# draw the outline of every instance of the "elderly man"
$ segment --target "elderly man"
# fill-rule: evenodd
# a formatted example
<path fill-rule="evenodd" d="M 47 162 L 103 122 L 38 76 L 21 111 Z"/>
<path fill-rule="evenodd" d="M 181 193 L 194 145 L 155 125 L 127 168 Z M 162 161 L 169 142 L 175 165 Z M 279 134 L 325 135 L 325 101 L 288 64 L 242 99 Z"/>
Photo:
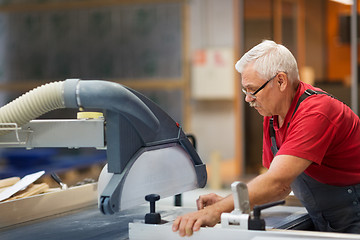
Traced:
<path fill-rule="evenodd" d="M 242 57 L 235 66 L 241 75 L 241 81 L 246 101 L 264 117 L 263 128 L 263 165 L 269 170 L 248 183 L 249 197 L 251 206 L 262 204 L 283 199 L 292 191 L 301 201 L 309 213 L 316 229 L 322 231 L 360 233 L 360 121 L 358 116 L 352 112 L 348 106 L 321 90 L 299 80 L 298 68 L 295 58 L 287 48 L 272 41 L 266 40 L 253 48 Z M 173 224 L 173 231 L 178 231 L 181 236 L 192 235 L 193 231 L 198 231 L 201 226 L 213 226 L 220 221 L 221 212 L 230 212 L 234 207 L 232 195 L 224 198 L 214 194 L 201 196 L 197 201 L 199 211 L 178 217 Z"/>

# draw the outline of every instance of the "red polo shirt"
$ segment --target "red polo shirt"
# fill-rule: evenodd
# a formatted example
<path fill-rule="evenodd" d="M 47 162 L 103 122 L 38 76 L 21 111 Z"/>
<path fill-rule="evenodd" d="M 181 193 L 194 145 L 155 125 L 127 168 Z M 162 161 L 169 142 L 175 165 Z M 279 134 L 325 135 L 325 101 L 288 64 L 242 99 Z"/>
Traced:
<path fill-rule="evenodd" d="M 313 95 L 307 98 L 301 103 L 291 120 L 291 118 L 298 100 L 306 89 L 322 90 L 301 82 L 285 119 L 283 126 L 279 129 L 277 118 L 279 116 L 274 116 L 274 126 L 277 144 L 279 150 L 277 155 L 290 155 L 306 159 L 313 162 L 304 172 L 320 182 L 333 185 L 340 186 L 352 185 L 360 183 L 360 121 L 358 116 L 347 106 L 340 101 L 323 94 Z M 273 155 L 270 148 L 271 144 L 269 130 L 269 117 L 264 117 L 263 127 L 264 131 L 263 136 L 263 165 L 268 169 L 273 159 Z"/>

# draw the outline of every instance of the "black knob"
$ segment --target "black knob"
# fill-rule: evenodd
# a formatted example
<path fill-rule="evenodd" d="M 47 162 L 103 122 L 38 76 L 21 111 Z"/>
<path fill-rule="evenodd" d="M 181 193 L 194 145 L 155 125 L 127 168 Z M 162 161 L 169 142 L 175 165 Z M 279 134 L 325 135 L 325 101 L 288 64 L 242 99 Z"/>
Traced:
<path fill-rule="evenodd" d="M 160 198 L 161 197 L 157 194 L 148 194 L 150 195 L 146 195 L 145 198 L 146 201 L 150 202 L 150 213 L 147 213 L 145 216 L 145 223 L 148 224 L 157 224 L 161 223 L 161 218 L 160 214 L 155 212 L 155 202 L 159 200 Z"/>
<path fill-rule="evenodd" d="M 259 219 L 261 214 L 261 210 L 269 208 L 274 206 L 281 205 L 285 204 L 285 200 L 280 200 L 282 201 L 278 201 L 265 204 L 256 206 L 254 206 L 253 211 L 254 218 Z"/>
<path fill-rule="evenodd" d="M 263 219 L 261 219 L 261 210 L 278 205 L 280 205 L 285 204 L 285 200 L 281 200 L 283 201 L 279 201 L 266 204 L 257 206 L 254 206 L 253 210 L 253 214 L 254 218 L 249 218 L 248 223 L 248 229 L 251 230 L 265 230 L 265 220 Z"/>
<path fill-rule="evenodd" d="M 150 195 L 146 195 L 145 198 L 146 201 L 150 202 L 150 213 L 155 213 L 155 202 L 159 200 L 160 198 L 161 197 L 157 194 L 148 194 Z"/>

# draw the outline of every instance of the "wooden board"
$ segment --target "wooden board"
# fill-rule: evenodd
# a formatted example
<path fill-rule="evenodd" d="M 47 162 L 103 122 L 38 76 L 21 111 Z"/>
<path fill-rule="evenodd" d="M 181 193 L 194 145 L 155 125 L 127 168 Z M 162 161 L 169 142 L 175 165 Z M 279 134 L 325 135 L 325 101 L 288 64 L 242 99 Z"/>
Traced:
<path fill-rule="evenodd" d="M 97 204 L 97 182 L 76 187 L 73 187 L 66 190 L 61 190 L 25 198 L 0 203 L 0 212 L 2 213 L 0 217 L 0 228 L 11 226 L 15 224 L 22 223 L 29 221 L 62 213 L 69 211 L 86 207 Z"/>

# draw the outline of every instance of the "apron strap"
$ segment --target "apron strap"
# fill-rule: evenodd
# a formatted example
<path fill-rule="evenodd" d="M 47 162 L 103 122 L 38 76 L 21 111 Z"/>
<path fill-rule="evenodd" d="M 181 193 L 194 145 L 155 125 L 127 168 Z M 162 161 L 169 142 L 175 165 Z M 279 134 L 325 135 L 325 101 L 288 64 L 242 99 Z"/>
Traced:
<path fill-rule="evenodd" d="M 271 117 L 270 120 L 270 125 L 269 129 L 271 140 L 271 150 L 273 154 L 274 157 L 277 154 L 278 150 L 277 143 L 276 145 L 276 140 L 275 131 L 273 125 L 273 117 Z"/>
<path fill-rule="evenodd" d="M 335 97 L 328 93 L 320 91 L 315 91 L 311 89 L 306 89 L 305 91 L 300 97 L 296 105 L 293 113 L 290 119 L 291 120 L 298 108 L 301 102 L 306 99 L 306 98 L 315 94 L 324 94 L 329 96 L 333 98 L 335 98 Z M 277 154 L 278 150 L 277 144 L 276 143 L 276 139 L 275 130 L 273 126 L 273 117 L 271 117 L 269 121 L 269 129 L 271 144 L 271 150 L 274 156 Z M 289 123 L 288 126 L 286 127 L 289 127 Z"/>

